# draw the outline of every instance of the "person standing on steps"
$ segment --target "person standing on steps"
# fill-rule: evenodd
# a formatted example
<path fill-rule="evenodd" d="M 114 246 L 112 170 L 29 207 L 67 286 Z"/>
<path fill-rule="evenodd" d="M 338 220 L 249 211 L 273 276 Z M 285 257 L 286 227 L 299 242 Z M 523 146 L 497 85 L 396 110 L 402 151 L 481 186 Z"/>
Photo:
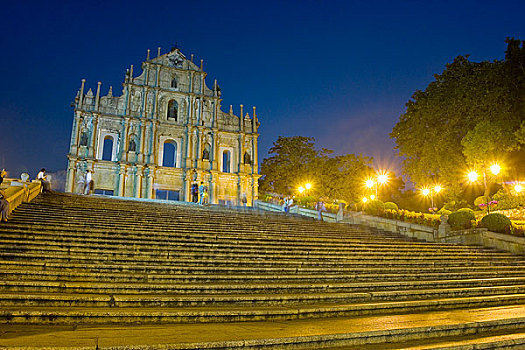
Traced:
<path fill-rule="evenodd" d="M 46 169 L 44 168 L 42 168 L 38 174 L 37 176 L 37 180 L 41 180 L 40 181 L 42 185 L 42 192 L 51 192 L 51 186 L 49 181 L 47 181 Z"/>
<path fill-rule="evenodd" d="M 84 186 L 85 186 L 84 190 L 84 194 L 88 195 L 91 194 L 94 189 L 94 181 L 93 179 L 91 170 L 87 170 L 85 177 Z"/>
<path fill-rule="evenodd" d="M 6 198 L 5 192 L 4 190 L 0 190 L 0 209 L 1 221 L 3 222 L 7 222 L 8 220 L 9 207 L 9 203 Z"/>
<path fill-rule="evenodd" d="M 197 203 L 198 201 L 198 186 L 197 182 L 193 182 L 191 186 L 191 193 L 192 197 L 191 201 L 194 203 Z"/>
<path fill-rule="evenodd" d="M 326 211 L 326 207 L 323 201 L 321 200 L 319 200 L 315 205 L 316 208 L 318 212 L 318 220 L 323 221 L 323 218 L 322 213 Z"/>
<path fill-rule="evenodd" d="M 247 202 L 247 196 L 245 192 L 243 192 L 241 196 L 241 202 L 244 208 L 245 206 L 246 208 Z"/>
<path fill-rule="evenodd" d="M 203 203 L 205 189 L 204 182 L 201 181 L 201 182 L 198 188 L 199 196 L 199 204 L 202 205 Z"/>

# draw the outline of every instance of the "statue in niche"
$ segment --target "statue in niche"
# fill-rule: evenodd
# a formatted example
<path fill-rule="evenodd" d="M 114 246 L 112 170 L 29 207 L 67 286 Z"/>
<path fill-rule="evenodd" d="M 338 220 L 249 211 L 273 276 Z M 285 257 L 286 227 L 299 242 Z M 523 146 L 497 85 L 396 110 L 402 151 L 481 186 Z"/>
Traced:
<path fill-rule="evenodd" d="M 79 146 L 88 146 L 88 136 L 86 131 L 83 131 L 81 134 L 79 144 Z"/>
<path fill-rule="evenodd" d="M 202 158 L 204 160 L 210 160 L 211 145 L 208 143 L 206 143 L 204 147 Z"/>
<path fill-rule="evenodd" d="M 247 152 L 245 152 L 244 155 L 244 163 L 250 165 L 252 165 L 252 162 L 250 154 Z"/>
<path fill-rule="evenodd" d="M 130 137 L 128 151 L 132 152 L 136 152 L 136 145 L 135 136 L 133 135 Z"/>

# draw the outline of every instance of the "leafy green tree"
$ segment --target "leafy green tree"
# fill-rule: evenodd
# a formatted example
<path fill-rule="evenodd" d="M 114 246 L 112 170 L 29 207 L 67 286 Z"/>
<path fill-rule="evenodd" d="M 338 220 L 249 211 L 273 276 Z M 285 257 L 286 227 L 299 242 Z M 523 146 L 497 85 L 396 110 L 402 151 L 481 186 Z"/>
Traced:
<path fill-rule="evenodd" d="M 519 131 L 525 117 L 523 113 L 524 99 L 523 61 L 524 51 L 519 42 L 513 39 L 507 39 L 508 48 L 505 61 L 497 61 L 471 62 L 467 56 L 457 56 L 441 74 L 436 74 L 434 81 L 430 83 L 424 91 L 416 91 L 406 105 L 406 111 L 394 127 L 390 136 L 395 139 L 397 149 L 403 158 L 404 171 L 414 183 L 427 183 L 429 178 L 444 184 L 453 198 L 460 195 L 467 164 L 475 165 L 487 157 L 501 155 L 516 148 L 520 132 L 525 136 L 525 130 Z"/>
<path fill-rule="evenodd" d="M 363 181 L 371 171 L 372 158 L 359 155 L 349 154 L 334 156 L 332 150 L 324 149 L 317 151 L 314 144 L 314 139 L 309 137 L 293 136 L 295 137 L 279 137 L 270 150 L 271 157 L 264 159 L 261 165 L 261 173 L 263 177 L 260 186 L 261 191 L 277 193 L 284 195 L 296 194 L 297 187 L 311 181 L 313 187 L 310 194 L 328 199 L 342 199 L 350 202 L 358 201 L 362 193 Z"/>
<path fill-rule="evenodd" d="M 264 159 L 261 165 L 261 173 L 263 178 L 260 184 L 261 191 L 273 192 L 285 195 L 292 195 L 299 183 L 305 183 L 313 175 L 316 163 L 316 159 L 319 154 L 314 145 L 314 139 L 310 137 L 295 136 L 291 137 L 280 137 L 273 143 L 273 147 L 269 151 L 271 157 Z"/>

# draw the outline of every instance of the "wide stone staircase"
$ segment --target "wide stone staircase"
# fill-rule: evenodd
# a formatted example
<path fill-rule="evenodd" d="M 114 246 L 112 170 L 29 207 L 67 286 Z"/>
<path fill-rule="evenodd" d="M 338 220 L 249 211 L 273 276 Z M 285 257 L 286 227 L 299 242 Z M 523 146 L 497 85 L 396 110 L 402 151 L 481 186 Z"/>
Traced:
<path fill-rule="evenodd" d="M 0 225 L 0 347 L 131 349 L 220 349 L 320 348 L 341 349 L 446 349 L 525 348 L 525 258 L 481 247 L 419 242 L 394 234 L 343 224 L 331 224 L 282 214 L 125 200 L 54 193 L 44 194 L 16 209 L 9 223 Z"/>

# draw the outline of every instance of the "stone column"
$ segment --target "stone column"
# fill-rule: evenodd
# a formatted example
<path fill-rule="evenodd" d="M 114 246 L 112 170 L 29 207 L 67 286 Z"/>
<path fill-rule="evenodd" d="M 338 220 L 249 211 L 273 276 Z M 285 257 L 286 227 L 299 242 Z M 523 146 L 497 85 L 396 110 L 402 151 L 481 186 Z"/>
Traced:
<path fill-rule="evenodd" d="M 94 113 L 93 112 L 92 119 L 93 117 L 92 125 L 92 129 L 91 133 L 92 137 L 92 141 L 91 146 L 88 151 L 88 157 L 91 158 L 96 158 L 97 152 L 97 148 L 98 134 L 97 129 L 98 131 L 98 114 Z"/>
<path fill-rule="evenodd" d="M 119 172 L 118 192 L 118 196 L 124 196 L 125 192 L 125 181 L 126 171 L 126 167 L 122 165 L 120 165 Z"/>
<path fill-rule="evenodd" d="M 74 191 L 76 174 L 75 173 L 76 168 L 75 164 L 75 160 L 69 158 L 68 163 L 67 176 L 66 180 L 65 191 L 71 193 L 75 192 Z"/>

